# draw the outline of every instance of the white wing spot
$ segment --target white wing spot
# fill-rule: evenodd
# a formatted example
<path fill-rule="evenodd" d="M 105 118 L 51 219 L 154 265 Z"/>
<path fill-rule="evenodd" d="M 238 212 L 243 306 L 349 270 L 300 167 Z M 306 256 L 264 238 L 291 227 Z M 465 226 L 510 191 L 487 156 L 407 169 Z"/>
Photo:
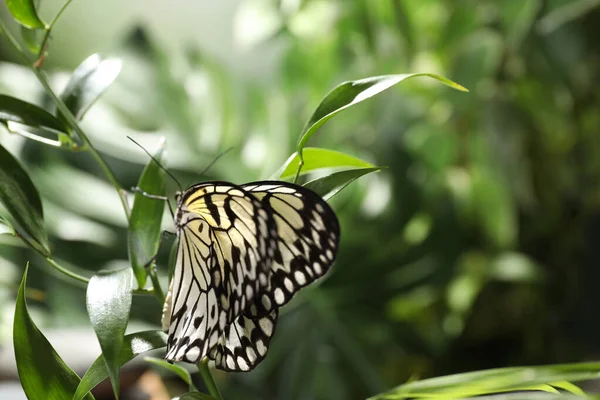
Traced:
<path fill-rule="evenodd" d="M 256 347 L 260 355 L 263 356 L 266 354 L 267 349 L 264 344 L 262 340 L 258 340 L 256 343 Z"/>
<path fill-rule="evenodd" d="M 270 337 L 272 334 L 273 328 L 273 324 L 270 320 L 266 318 L 261 318 L 263 319 L 260 319 L 259 323 L 262 330 L 266 335 Z"/>
<path fill-rule="evenodd" d="M 244 358 L 238 356 L 237 360 L 238 366 L 239 366 L 241 370 L 245 371 L 249 370 L 249 367 L 247 363 L 244 359 Z"/>
<path fill-rule="evenodd" d="M 285 301 L 285 296 L 281 288 L 280 289 L 279 287 L 275 289 L 274 294 L 275 300 L 277 304 L 283 304 Z"/>
<path fill-rule="evenodd" d="M 295 271 L 294 276 L 295 279 L 299 285 L 304 285 L 306 282 L 306 278 L 302 271 Z"/>
<path fill-rule="evenodd" d="M 294 291 L 294 285 L 292 281 L 288 278 L 286 277 L 284 280 L 284 284 L 287 291 L 291 293 Z"/>
<path fill-rule="evenodd" d="M 319 275 L 322 273 L 322 267 L 320 263 L 316 262 L 314 263 L 313 264 L 313 268 L 316 274 Z"/>

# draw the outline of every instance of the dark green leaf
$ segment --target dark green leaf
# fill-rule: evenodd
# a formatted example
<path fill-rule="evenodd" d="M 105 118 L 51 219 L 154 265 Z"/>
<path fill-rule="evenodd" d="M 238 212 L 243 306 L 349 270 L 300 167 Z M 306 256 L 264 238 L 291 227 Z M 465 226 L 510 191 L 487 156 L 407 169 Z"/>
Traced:
<path fill-rule="evenodd" d="M 88 285 L 86 302 L 90 320 L 98 338 L 113 387 L 115 395 L 118 399 L 119 387 L 119 371 L 121 363 L 121 354 L 125 331 L 129 318 L 132 299 L 132 273 L 130 268 L 125 268 L 120 270 L 96 274 L 90 281 Z"/>
<path fill-rule="evenodd" d="M 437 80 L 455 89 L 463 91 L 469 91 L 460 85 L 439 75 L 427 73 L 415 73 L 411 74 L 390 75 L 370 77 L 360 80 L 344 82 L 329 92 L 319 105 L 305 126 L 303 130 L 297 146 L 297 151 L 301 156 L 304 147 L 308 141 L 321 125 L 340 112 L 350 107 L 376 95 L 397 84 L 409 78 L 420 76 L 426 76 Z"/>
<path fill-rule="evenodd" d="M 158 349 L 166 346 L 167 336 L 164 332 L 153 330 L 134 333 L 125 336 L 123 342 L 119 359 L 121 367 L 135 357 L 140 354 L 148 351 Z M 80 400 L 96 386 L 109 376 L 104 358 L 101 354 L 93 363 L 83 377 L 73 397 L 73 400 Z"/>
<path fill-rule="evenodd" d="M 35 54 L 38 54 L 41 48 L 41 44 L 43 33 L 46 31 L 43 29 L 29 29 L 25 27 L 21 26 L 21 36 L 23 40 L 29 51 Z"/>
<path fill-rule="evenodd" d="M 43 210 L 39 194 L 28 175 L 22 166 L 5 148 L 0 145 L 0 200 L 10 214 L 14 219 L 18 225 L 17 232 L 21 235 L 37 250 L 46 255 L 49 254 L 47 235 L 44 229 L 43 218 Z"/>
<path fill-rule="evenodd" d="M 45 23 L 41 20 L 37 14 L 33 0 L 6 0 L 6 5 L 9 11 L 17 22 L 26 27 L 31 28 L 45 28 Z"/>
<path fill-rule="evenodd" d="M 136 193 L 129 223 L 129 232 L 128 237 L 129 255 L 139 288 L 144 288 L 147 276 L 145 267 L 151 262 L 158 252 L 160 237 L 162 217 L 164 209 L 164 201 L 149 198 L 140 193 Z M 145 192 L 152 195 L 164 196 L 165 190 L 165 173 L 154 160 L 150 160 L 143 172 L 138 183 L 139 187 Z M 158 151 L 154 155 L 155 160 L 162 164 L 163 160 L 165 141 L 161 140 Z"/>
<path fill-rule="evenodd" d="M 120 72 L 122 64 L 120 60 L 115 58 L 104 58 L 98 54 L 93 54 L 75 69 L 67 86 L 60 97 L 65 103 L 69 109 L 77 119 L 81 119 L 85 113 L 113 82 L 116 79 Z"/>
<path fill-rule="evenodd" d="M 193 389 L 192 384 L 191 377 L 189 371 L 179 365 L 170 363 L 162 359 L 151 357 L 145 357 L 144 360 L 153 364 L 159 366 L 168 370 L 176 374 L 189 386 L 191 391 Z"/>
<path fill-rule="evenodd" d="M 26 267 L 19 289 L 15 309 L 13 335 L 15 355 L 20 382 L 28 398 L 32 400 L 37 399 L 70 399 L 79 384 L 80 380 L 76 373 L 67 366 L 37 327 L 29 315 L 25 299 L 25 290 L 28 267 Z M 93 399 L 90 393 L 85 399 Z"/>
<path fill-rule="evenodd" d="M 10 223 L 0 216 L 0 235 L 6 234 L 9 235 L 15 236 L 16 233 L 14 229 Z"/>
<path fill-rule="evenodd" d="M 547 385 L 551 386 L 564 387 L 565 381 L 569 382 L 596 379 L 600 377 L 600 362 L 590 362 L 592 363 L 563 364 L 534 367 L 515 367 L 480 371 L 435 378 L 412 382 L 402 385 L 388 392 L 372 397 L 371 400 L 420 398 L 436 396 L 446 398 L 465 398 L 479 395 L 521 390 L 550 390 Z"/>
<path fill-rule="evenodd" d="M 305 148 L 303 151 L 303 158 L 304 162 L 300 175 L 316 170 L 326 168 L 367 168 L 374 167 L 374 165 L 347 154 L 332 150 L 320 148 Z M 282 168 L 279 178 L 284 179 L 295 176 L 300 160 L 298 153 L 294 153 L 286 162 Z"/>
<path fill-rule="evenodd" d="M 303 185 L 305 187 L 313 191 L 318 194 L 326 200 L 328 200 L 344 188 L 353 181 L 362 176 L 382 169 L 382 167 L 373 167 L 371 168 L 363 168 L 353 169 L 335 172 L 329 175 L 310 181 Z"/>
<path fill-rule="evenodd" d="M 179 400 L 215 400 L 215 398 L 207 394 L 199 392 L 189 392 L 179 396 Z"/>
<path fill-rule="evenodd" d="M 68 129 L 54 116 L 45 110 L 37 106 L 9 96 L 4 95 L 0 95 L 0 121 L 11 121 L 35 127 L 45 127 L 64 132 Z"/>

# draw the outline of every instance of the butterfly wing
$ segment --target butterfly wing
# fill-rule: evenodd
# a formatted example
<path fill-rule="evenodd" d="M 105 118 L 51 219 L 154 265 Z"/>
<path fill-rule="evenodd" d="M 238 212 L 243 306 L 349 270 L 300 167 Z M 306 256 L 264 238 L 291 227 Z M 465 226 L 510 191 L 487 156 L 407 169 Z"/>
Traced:
<path fill-rule="evenodd" d="M 249 371 L 265 357 L 277 320 L 278 308 L 287 303 L 297 291 L 325 274 L 331 266 L 337 252 L 340 232 L 337 218 L 326 202 L 313 192 L 299 186 L 282 182 L 261 181 L 248 184 L 240 187 L 222 182 L 200 184 L 188 189 L 179 203 L 176 221 L 180 238 L 177 261 L 164 312 L 163 325 L 169 327 L 167 359 L 195 362 L 206 356 L 214 360 L 217 367 L 227 371 Z"/>
<path fill-rule="evenodd" d="M 196 362 L 207 355 L 225 333 L 228 326 L 233 323 L 254 299 L 257 292 L 267 285 L 271 258 L 275 251 L 274 221 L 271 215 L 265 211 L 261 202 L 241 188 L 225 182 L 213 182 L 193 186 L 185 192 L 178 205 L 176 224 L 180 242 L 173 278 L 164 311 L 163 325 L 168 325 L 169 336 L 166 359 L 173 361 L 181 360 L 189 362 Z"/>
<path fill-rule="evenodd" d="M 262 181 L 245 184 L 241 186 L 261 200 L 274 218 L 277 230 L 277 246 L 273 259 L 267 287 L 256 301 L 256 306 L 249 314 L 258 316 L 267 315 L 272 311 L 286 304 L 301 289 L 327 273 L 333 263 L 337 252 L 340 235 L 339 223 L 335 214 L 326 202 L 315 193 L 298 185 L 276 181 Z"/>
<path fill-rule="evenodd" d="M 277 309 L 262 317 L 253 317 L 249 315 L 243 314 L 237 318 L 234 322 L 227 326 L 209 356 L 214 361 L 217 368 L 227 371 L 248 371 L 252 369 L 263 360 L 266 355 L 270 342 L 271 338 L 274 333 L 277 321 L 278 311 Z"/>

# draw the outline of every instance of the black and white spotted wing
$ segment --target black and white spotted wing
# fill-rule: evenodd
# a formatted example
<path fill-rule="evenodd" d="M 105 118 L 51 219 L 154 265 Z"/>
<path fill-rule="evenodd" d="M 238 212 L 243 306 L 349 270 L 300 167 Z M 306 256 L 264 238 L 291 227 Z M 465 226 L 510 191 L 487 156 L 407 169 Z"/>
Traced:
<path fill-rule="evenodd" d="M 262 203 L 242 189 L 229 183 L 215 182 L 192 186 L 179 198 L 175 224 L 179 240 L 176 264 L 163 315 L 163 327 L 168 326 L 168 343 L 166 360 L 196 362 L 207 355 L 216 344 L 227 328 L 246 308 L 249 303 L 254 301 L 255 294 L 268 284 L 269 269 L 276 244 L 273 217 L 264 210 Z"/>
<path fill-rule="evenodd" d="M 256 301 L 257 309 L 252 311 L 252 315 L 263 315 L 288 303 L 298 290 L 308 285 L 324 275 L 330 268 L 336 256 L 340 235 L 339 223 L 335 214 L 326 202 L 314 192 L 300 186 L 284 182 L 272 181 L 262 181 L 241 185 L 244 189 L 249 191 L 267 205 L 275 220 L 277 228 L 277 246 L 270 269 L 269 284 Z"/>
<path fill-rule="evenodd" d="M 212 359 L 218 368 L 230 371 L 247 371 L 257 365 L 265 356 L 277 322 L 278 308 L 287 303 L 297 291 L 325 274 L 331 266 L 335 257 L 339 240 L 339 226 L 334 213 L 318 195 L 300 186 L 281 182 L 262 181 L 239 186 L 223 182 L 213 182 L 196 185 L 187 190 L 179 200 L 175 222 L 180 242 L 174 274 L 163 313 L 163 325 L 169 333 L 166 360 L 196 362 L 205 357 Z"/>

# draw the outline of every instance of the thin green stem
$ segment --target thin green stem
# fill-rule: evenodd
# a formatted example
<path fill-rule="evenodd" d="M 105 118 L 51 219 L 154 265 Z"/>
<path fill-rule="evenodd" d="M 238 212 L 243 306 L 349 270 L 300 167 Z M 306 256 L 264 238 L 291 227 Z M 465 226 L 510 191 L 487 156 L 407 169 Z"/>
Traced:
<path fill-rule="evenodd" d="M 63 267 L 50 257 L 45 257 L 45 259 L 48 263 L 49 264 L 58 271 L 67 276 L 81 282 L 85 283 L 89 283 L 89 279 L 80 275 L 77 274 Z"/>
<path fill-rule="evenodd" d="M 49 25 L 45 26 L 45 33 L 41 43 L 40 50 L 37 59 L 39 60 L 43 57 L 46 50 L 47 43 L 49 39 L 51 31 L 56 23 L 60 17 L 72 0 L 67 0 L 63 5 Z"/>
<path fill-rule="evenodd" d="M 0 32 L 3 32 L 14 49 L 34 73 L 42 86 L 52 100 L 70 128 L 76 133 L 83 143 L 83 145 L 97 162 L 111 184 L 115 189 L 119 195 L 122 205 L 128 219 L 130 215 L 130 211 L 127 196 L 127 192 L 122 188 L 113 172 L 97 150 L 94 148 L 87 135 L 79 125 L 75 117 L 65 104 L 54 92 L 50 86 L 43 72 L 30 63 L 26 54 L 16 40 L 5 27 L 4 23 L 0 18 Z"/>
<path fill-rule="evenodd" d="M 296 184 L 300 174 L 302 168 L 304 164 L 304 162 L 300 153 L 298 153 L 300 158 L 299 162 L 298 163 L 298 167 L 294 178 L 293 183 Z"/>
<path fill-rule="evenodd" d="M 208 360 L 209 359 L 205 358 L 197 364 L 199 371 L 204 383 L 208 390 L 210 395 L 217 400 L 224 400 L 212 376 L 208 367 Z"/>

